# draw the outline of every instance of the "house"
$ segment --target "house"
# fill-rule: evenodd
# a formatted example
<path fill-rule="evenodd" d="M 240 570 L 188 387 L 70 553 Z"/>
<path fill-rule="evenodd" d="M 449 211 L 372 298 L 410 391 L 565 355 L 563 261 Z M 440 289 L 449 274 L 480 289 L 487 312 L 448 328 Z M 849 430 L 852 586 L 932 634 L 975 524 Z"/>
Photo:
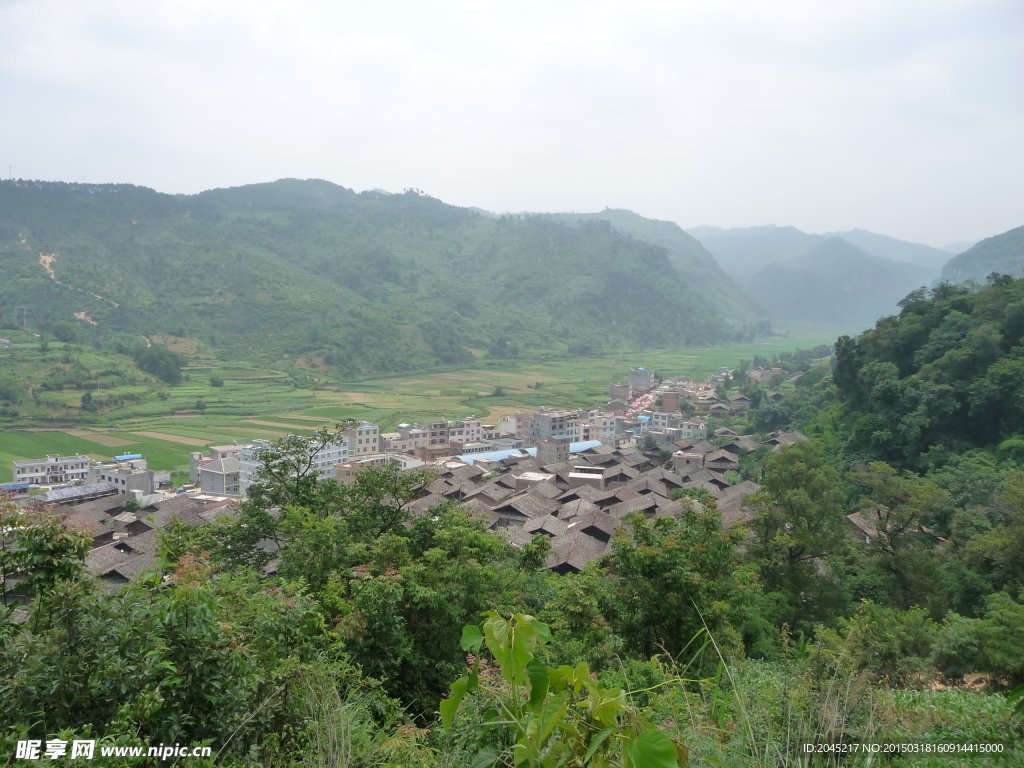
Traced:
<path fill-rule="evenodd" d="M 751 399 L 745 395 L 741 394 L 734 394 L 727 398 L 730 409 L 735 411 L 740 410 L 746 410 L 751 408 Z"/>
<path fill-rule="evenodd" d="M 239 459 L 235 457 L 229 457 L 204 463 L 200 468 L 200 490 L 204 493 L 226 496 L 241 496 L 240 463 Z"/>
<path fill-rule="evenodd" d="M 784 397 L 781 393 L 774 391 L 769 390 L 765 392 L 764 397 L 769 400 L 776 403 L 783 401 Z"/>
<path fill-rule="evenodd" d="M 733 454 L 725 450 L 719 450 L 704 456 L 704 467 L 710 469 L 723 473 L 730 470 L 739 470 L 739 465 L 737 457 Z"/>
<path fill-rule="evenodd" d="M 5 348 L 10 347 L 11 343 L 9 339 L 0 339 L 0 348 Z"/>
<path fill-rule="evenodd" d="M 715 403 L 708 408 L 707 411 L 711 417 L 723 417 L 728 416 L 731 412 L 730 408 L 720 403 Z"/>
<path fill-rule="evenodd" d="M 626 403 L 630 402 L 633 398 L 633 388 L 627 383 L 614 383 L 609 385 L 609 399 L 613 401 L 617 400 Z"/>
<path fill-rule="evenodd" d="M 345 430 L 343 434 L 347 441 L 347 456 L 354 458 L 369 454 L 376 454 L 381 452 L 380 426 L 369 422 L 361 421 L 357 425 Z M 448 422 L 442 422 L 446 433 Z M 333 461 L 329 463 L 332 467 L 340 461 Z M 442 442 L 448 443 L 447 433 Z M 427 424 L 428 429 L 435 425 Z M 345 461 L 344 457 L 335 457 Z"/>
<path fill-rule="evenodd" d="M 43 459 L 17 460 L 12 463 L 13 477 L 14 482 L 34 484 L 59 484 L 77 481 L 88 481 L 90 477 L 90 459 L 83 455 L 78 455 L 62 457 L 58 454 L 51 454 Z"/>
<path fill-rule="evenodd" d="M 635 394 L 644 393 L 654 389 L 658 383 L 657 377 L 654 370 L 643 368 L 630 368 L 628 379 L 629 384 Z"/>

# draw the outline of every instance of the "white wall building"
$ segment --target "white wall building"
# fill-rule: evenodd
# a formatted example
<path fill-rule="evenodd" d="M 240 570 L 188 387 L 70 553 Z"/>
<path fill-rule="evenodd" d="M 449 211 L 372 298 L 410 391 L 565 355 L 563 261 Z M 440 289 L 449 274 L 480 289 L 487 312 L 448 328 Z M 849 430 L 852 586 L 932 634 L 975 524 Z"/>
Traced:
<path fill-rule="evenodd" d="M 79 455 L 63 457 L 56 454 L 49 455 L 44 459 L 22 460 L 14 461 L 12 465 L 13 473 L 13 479 L 14 483 L 48 484 L 65 483 L 75 481 L 88 481 L 90 477 L 90 465 L 91 461 L 87 456 Z"/>
<path fill-rule="evenodd" d="M 350 456 L 349 440 L 346 434 L 338 437 L 335 441 L 324 446 L 313 456 L 313 468 L 318 474 L 320 480 L 336 479 L 335 468 L 338 464 L 348 461 Z M 239 488 L 238 493 L 243 496 L 247 495 L 248 487 L 252 484 L 255 473 L 263 464 L 256 457 L 257 451 L 271 447 L 271 442 L 264 440 L 255 440 L 249 445 L 241 446 L 238 455 Z M 379 433 L 379 428 L 374 425 L 375 430 Z"/>

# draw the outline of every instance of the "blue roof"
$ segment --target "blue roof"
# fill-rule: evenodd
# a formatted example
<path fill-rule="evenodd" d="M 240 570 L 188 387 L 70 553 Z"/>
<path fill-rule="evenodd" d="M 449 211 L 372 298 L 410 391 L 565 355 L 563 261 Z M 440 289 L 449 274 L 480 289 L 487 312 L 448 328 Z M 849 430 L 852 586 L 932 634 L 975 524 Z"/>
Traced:
<path fill-rule="evenodd" d="M 474 463 L 476 459 L 484 459 L 494 461 L 499 461 L 507 458 L 514 453 L 524 450 L 532 457 L 536 457 L 537 448 L 527 448 L 525 449 L 515 449 L 473 454 L 463 455 L 454 457 L 470 464 Z M 593 447 L 599 446 L 602 442 L 593 440 L 591 441 L 575 442 L 570 444 L 570 453 L 578 453 Z"/>
<path fill-rule="evenodd" d="M 647 416 L 641 415 L 637 417 L 637 419 L 643 421 L 649 421 L 651 417 Z"/>
<path fill-rule="evenodd" d="M 124 455 L 115 456 L 114 459 L 117 460 L 122 460 L 141 459 L 143 454 L 122 454 Z"/>

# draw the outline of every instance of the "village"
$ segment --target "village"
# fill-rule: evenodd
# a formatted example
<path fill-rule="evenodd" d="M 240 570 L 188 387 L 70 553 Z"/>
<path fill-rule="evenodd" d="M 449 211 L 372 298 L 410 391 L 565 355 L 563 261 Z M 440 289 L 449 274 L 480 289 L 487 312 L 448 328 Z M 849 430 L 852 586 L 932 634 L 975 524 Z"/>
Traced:
<path fill-rule="evenodd" d="M 745 458 L 806 439 L 801 433 L 778 431 L 756 439 L 715 423 L 751 408 L 751 399 L 743 394 L 724 395 L 735 373 L 725 367 L 701 383 L 685 376 L 660 380 L 653 369 L 631 368 L 626 382 L 610 384 L 608 403 L 592 410 L 561 411 L 544 408 L 535 413 L 514 413 L 487 425 L 477 418 L 399 426 L 396 432 L 385 432 L 369 421 L 352 424 L 318 447 L 310 456 L 310 470 L 321 479 L 350 483 L 364 466 L 389 465 L 405 470 L 431 468 L 434 476 L 411 507 L 420 515 L 450 499 L 467 506 L 487 528 L 500 532 L 512 546 L 522 547 L 539 534 L 551 539 L 546 567 L 557 573 L 575 573 L 608 551 L 613 534 L 635 512 L 650 518 L 677 515 L 687 507 L 713 500 L 728 526 L 750 518 L 743 500 L 760 490 L 757 483 L 741 474 Z M 256 440 L 249 444 L 216 446 L 190 454 L 189 483 L 171 490 L 169 473 L 149 469 L 143 456 L 129 453 L 101 463 L 84 456 L 57 456 L 13 462 L 12 498 L 22 505 L 47 505 L 67 516 L 66 524 L 92 537 L 86 569 L 111 584 L 124 584 L 155 566 L 158 531 L 173 519 L 198 526 L 232 513 L 257 477 L 268 442 Z M 797 377 L 777 368 L 744 371 L 745 384 L 761 386 Z M 30 486 L 48 489 L 40 495 L 26 495 Z M 11 584 L 8 597 L 17 600 L 17 584 Z M 763 396 L 773 401 L 778 393 L 768 390 Z"/>

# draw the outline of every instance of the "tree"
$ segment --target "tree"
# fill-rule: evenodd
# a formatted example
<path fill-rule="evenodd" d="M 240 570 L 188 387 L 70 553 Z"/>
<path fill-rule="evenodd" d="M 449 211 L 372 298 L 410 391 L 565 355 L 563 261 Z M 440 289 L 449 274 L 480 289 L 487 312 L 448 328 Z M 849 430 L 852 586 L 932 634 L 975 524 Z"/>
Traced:
<path fill-rule="evenodd" d="M 937 563 L 932 553 L 937 543 L 933 535 L 926 531 L 925 523 L 943 507 L 949 504 L 949 494 L 934 483 L 900 475 L 894 468 L 882 462 L 873 462 L 850 475 L 861 494 L 858 512 L 875 530 L 871 545 L 864 550 L 867 561 L 881 576 L 884 590 L 890 604 L 905 611 L 915 605 L 933 604 L 938 595 Z"/>
<path fill-rule="evenodd" d="M 8 579 L 18 578 L 18 590 L 37 596 L 44 594 L 61 582 L 72 582 L 81 579 L 84 573 L 84 561 L 89 548 L 90 538 L 83 533 L 67 528 L 62 524 L 67 517 L 47 510 L 35 510 L 21 514 L 10 501 L 0 500 L 0 572 L 5 604 Z"/>
<path fill-rule="evenodd" d="M 80 399 L 80 408 L 85 411 L 90 411 L 95 410 L 94 398 L 91 392 L 86 391 Z"/>
<path fill-rule="evenodd" d="M 744 594 L 755 582 L 741 566 L 736 548 L 744 533 L 738 529 L 723 530 L 720 513 L 711 501 L 702 508 L 685 504 L 677 518 L 662 517 L 649 521 L 641 515 L 632 515 L 628 520 L 630 529 L 620 528 L 612 541 L 613 556 L 600 585 L 603 614 L 631 652 L 646 658 L 663 650 L 676 657 L 705 626 L 722 644 L 730 645 L 730 619 L 744 601 Z"/>
<path fill-rule="evenodd" d="M 195 409 L 201 412 L 201 413 L 205 411 L 208 407 L 206 403 L 202 400 L 198 400 L 195 404 Z"/>
<path fill-rule="evenodd" d="M 222 378 L 215 376 L 210 376 L 209 382 L 212 387 L 218 388 L 224 386 L 224 381 Z"/>
<path fill-rule="evenodd" d="M 748 499 L 746 503 L 756 512 L 750 524 L 753 539 L 750 545 L 750 556 L 761 574 L 765 590 L 783 595 L 791 611 L 790 620 L 803 630 L 809 630 L 811 623 L 821 620 L 837 608 L 837 587 L 833 580 L 819 569 L 818 562 L 841 551 L 848 545 L 849 529 L 843 510 L 845 490 L 838 472 L 824 462 L 820 445 L 808 439 L 766 457 L 761 491 Z"/>

